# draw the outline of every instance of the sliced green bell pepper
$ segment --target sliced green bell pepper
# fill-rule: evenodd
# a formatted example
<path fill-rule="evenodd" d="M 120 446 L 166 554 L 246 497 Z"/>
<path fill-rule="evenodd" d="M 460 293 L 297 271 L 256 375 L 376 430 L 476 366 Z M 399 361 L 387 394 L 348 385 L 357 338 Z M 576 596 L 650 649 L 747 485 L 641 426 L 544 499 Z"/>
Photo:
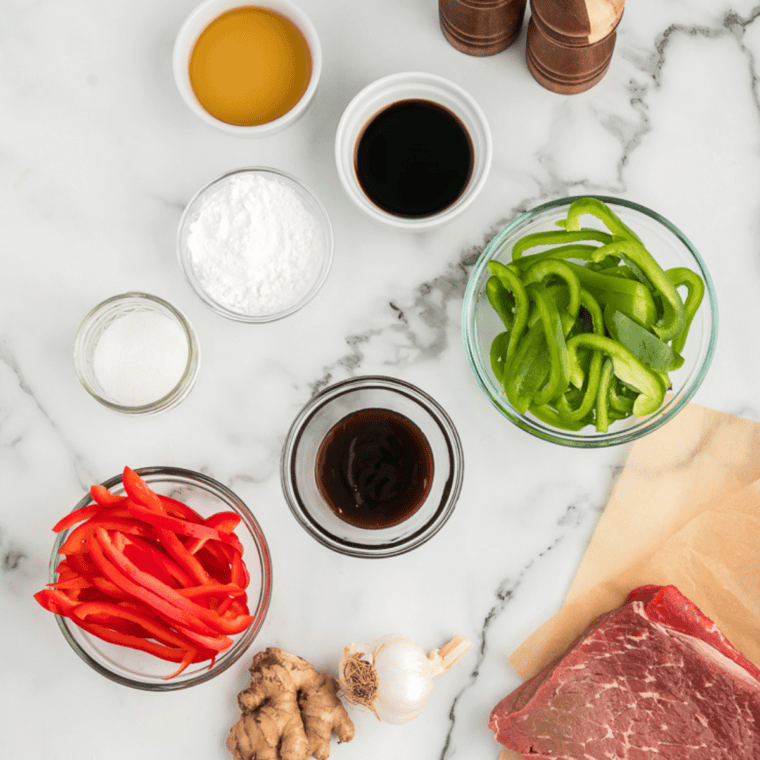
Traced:
<path fill-rule="evenodd" d="M 702 301 L 705 290 L 704 282 L 700 276 L 687 268 L 679 267 L 667 270 L 666 274 L 675 287 L 686 286 L 687 290 L 687 297 L 684 305 L 685 311 L 685 324 L 680 334 L 673 339 L 672 348 L 679 353 L 683 351 L 686 339 L 693 319 Z"/>
<path fill-rule="evenodd" d="M 647 367 L 628 349 L 609 337 L 584 333 L 572 337 L 567 343 L 567 352 L 570 370 L 570 376 L 576 386 L 582 381 L 582 371 L 578 365 L 577 354 L 578 348 L 583 346 L 601 351 L 613 361 L 614 373 L 622 382 L 638 391 L 633 407 L 633 413 L 637 416 L 644 416 L 657 410 L 664 402 L 665 386 L 657 373 Z"/>
<path fill-rule="evenodd" d="M 662 313 L 652 328 L 656 335 L 665 341 L 671 340 L 682 331 L 685 323 L 685 313 L 684 304 L 674 285 L 654 258 L 638 240 L 630 240 L 616 239 L 610 244 L 600 247 L 595 253 L 595 259 L 600 260 L 609 255 L 618 256 L 630 265 L 639 269 L 646 278 L 662 301 Z"/>
<path fill-rule="evenodd" d="M 605 275 L 595 272 L 574 263 L 566 262 L 569 267 L 575 272 L 582 286 L 604 307 L 609 305 L 625 313 L 645 327 L 654 325 L 657 319 L 657 310 L 650 291 L 640 282 L 620 277 Z"/>
<path fill-rule="evenodd" d="M 551 364 L 547 384 L 534 396 L 532 401 L 535 405 L 540 406 L 564 393 L 569 383 L 569 368 L 563 324 L 555 302 L 545 287 L 539 283 L 529 283 L 525 289 L 531 302 L 536 304 L 546 340 Z"/>
<path fill-rule="evenodd" d="M 684 362 L 683 357 L 672 349 L 672 347 L 642 327 L 636 322 L 622 312 L 608 305 L 604 311 L 604 321 L 609 335 L 631 351 L 647 366 L 660 372 L 666 372 L 680 368 Z"/>
<path fill-rule="evenodd" d="M 510 340 L 504 362 L 509 363 L 524 332 L 528 319 L 530 307 L 530 302 L 520 278 L 505 265 L 497 261 L 489 261 L 488 269 L 493 276 L 497 277 L 504 289 L 511 293 L 515 303 L 510 334 Z"/>

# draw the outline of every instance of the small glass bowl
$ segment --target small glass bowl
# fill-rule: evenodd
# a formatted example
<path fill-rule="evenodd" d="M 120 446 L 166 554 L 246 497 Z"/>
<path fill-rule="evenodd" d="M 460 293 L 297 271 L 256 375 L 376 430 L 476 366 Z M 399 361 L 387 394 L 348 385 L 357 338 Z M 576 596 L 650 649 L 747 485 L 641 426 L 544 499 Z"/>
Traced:
<path fill-rule="evenodd" d="M 100 674 L 120 684 L 141 690 L 165 692 L 187 688 L 209 680 L 226 670 L 244 654 L 262 626 L 270 602 L 272 583 L 271 560 L 266 540 L 256 519 L 242 500 L 222 484 L 200 473 L 173 467 L 148 467 L 134 470 L 157 493 L 181 500 L 205 518 L 218 511 L 233 511 L 242 517 L 236 533 L 243 546 L 243 555 L 250 577 L 247 595 L 252 622 L 246 630 L 232 637 L 234 642 L 230 648 L 220 654 L 210 668 L 207 662 L 194 663 L 176 677 L 165 681 L 164 677 L 176 670 L 177 663 L 169 662 L 140 651 L 106 642 L 84 631 L 65 617 L 55 616 L 65 638 L 79 657 Z M 56 566 L 63 556 L 58 553 L 71 530 L 66 530 L 58 535 L 51 554 L 49 577 L 51 584 L 57 580 Z M 113 493 L 124 494 L 121 474 L 102 483 Z M 88 494 L 76 505 L 77 509 L 94 503 Z"/>
<path fill-rule="evenodd" d="M 310 190 L 289 174 L 272 168 L 262 167 L 250 167 L 231 171 L 220 176 L 198 191 L 185 208 L 179 226 L 177 240 L 178 257 L 184 273 L 192 289 L 205 305 L 218 314 L 233 320 L 250 323 L 260 323 L 278 320 L 299 310 L 314 298 L 326 280 L 332 264 L 333 254 L 333 238 L 332 227 L 326 210 L 321 202 Z M 249 313 L 236 310 L 221 302 L 208 293 L 194 267 L 188 241 L 192 226 L 198 219 L 204 204 L 236 177 L 243 175 L 258 175 L 278 181 L 295 191 L 305 208 L 312 213 L 320 228 L 320 262 L 310 284 L 293 300 L 278 310 L 266 312 Z"/>
<path fill-rule="evenodd" d="M 451 419 L 438 403 L 418 388 L 400 380 L 379 376 L 368 376 L 342 381 L 326 388 L 310 400 L 296 418 L 286 438 L 281 459 L 281 479 L 286 500 L 297 521 L 311 536 L 325 546 L 341 554 L 363 558 L 379 558 L 395 556 L 419 547 L 437 533 L 451 516 L 461 490 L 464 462 L 460 439 Z M 368 409 L 385 409 L 401 414 L 416 424 L 430 445 L 433 461 L 432 483 L 423 504 L 404 521 L 387 528 L 372 529 L 356 527 L 338 518 L 322 497 L 316 480 L 316 462 L 321 443 L 334 425 L 351 413 Z"/>
<path fill-rule="evenodd" d="M 87 392 L 103 405 L 113 410 L 127 414 L 141 415 L 155 413 L 169 409 L 177 405 L 190 393 L 197 379 L 200 361 L 200 349 L 194 330 L 185 316 L 168 302 L 156 296 L 138 292 L 129 292 L 106 299 L 90 311 L 81 323 L 75 338 L 73 356 L 75 371 L 80 382 Z M 152 312 L 167 317 L 179 326 L 187 342 L 187 361 L 183 372 L 173 388 L 160 397 L 141 405 L 130 405 L 108 393 L 99 380 L 95 371 L 94 358 L 99 341 L 107 329 L 117 320 L 129 314 L 141 312 Z"/>
<path fill-rule="evenodd" d="M 523 430 L 547 441 L 568 446 L 585 448 L 611 446 L 630 442 L 656 430 L 677 414 L 695 394 L 707 372 L 715 350 L 718 324 L 717 300 L 713 283 L 705 264 L 694 246 L 677 227 L 654 211 L 631 201 L 603 196 L 577 196 L 555 200 L 537 207 L 523 214 L 508 225 L 491 240 L 477 261 L 467 283 L 462 310 L 462 330 L 465 350 L 470 367 L 482 391 L 499 412 Z M 643 243 L 662 268 L 687 267 L 701 276 L 705 285 L 705 295 L 691 325 L 683 354 L 685 361 L 681 368 L 669 374 L 673 386 L 660 410 L 646 417 L 631 417 L 611 423 L 607 433 L 599 433 L 591 425 L 576 432 L 561 430 L 547 425 L 529 413 L 521 414 L 511 406 L 492 372 L 490 361 L 490 346 L 496 335 L 505 328 L 487 300 L 485 288 L 489 275 L 488 264 L 492 259 L 509 264 L 514 243 L 527 234 L 557 229 L 555 222 L 566 217 L 568 206 L 580 197 L 594 197 L 604 202 L 641 237 Z"/>

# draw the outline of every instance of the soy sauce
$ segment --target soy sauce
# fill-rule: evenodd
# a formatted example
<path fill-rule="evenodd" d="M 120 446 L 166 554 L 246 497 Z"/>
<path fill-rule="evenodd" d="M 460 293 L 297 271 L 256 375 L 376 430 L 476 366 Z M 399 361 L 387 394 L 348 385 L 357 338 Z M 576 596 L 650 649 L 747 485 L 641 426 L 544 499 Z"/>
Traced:
<path fill-rule="evenodd" d="M 357 179 L 364 192 L 375 205 L 392 214 L 407 218 L 427 217 L 445 210 L 461 196 L 471 177 L 474 159 L 472 140 L 461 120 L 449 110 L 435 102 L 419 99 L 409 99 L 394 103 L 379 112 L 365 126 L 357 141 L 354 160 Z"/>
<path fill-rule="evenodd" d="M 417 425 L 406 417 L 390 410 L 371 408 L 352 413 L 340 420 L 326 435 L 318 452 L 316 464 L 316 478 L 319 491 L 332 511 L 342 520 L 359 528 L 380 529 L 395 525 L 409 518 L 424 502 L 430 489 L 433 473 L 433 458 L 429 443 Z"/>

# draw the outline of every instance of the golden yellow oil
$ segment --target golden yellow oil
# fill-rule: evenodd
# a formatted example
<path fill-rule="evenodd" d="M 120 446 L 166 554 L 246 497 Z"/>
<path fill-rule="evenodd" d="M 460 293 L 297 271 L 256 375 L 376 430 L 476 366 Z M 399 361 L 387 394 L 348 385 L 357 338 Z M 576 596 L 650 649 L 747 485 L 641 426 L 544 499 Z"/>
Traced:
<path fill-rule="evenodd" d="M 312 61 L 308 44 L 301 30 L 289 19 L 279 12 L 255 6 L 243 6 L 227 12 L 212 21 L 199 37 L 191 54 L 189 65 L 190 82 L 198 101 L 207 112 L 223 122 L 240 126 L 261 125 L 277 119 L 292 109 L 305 93 L 311 77 Z"/>

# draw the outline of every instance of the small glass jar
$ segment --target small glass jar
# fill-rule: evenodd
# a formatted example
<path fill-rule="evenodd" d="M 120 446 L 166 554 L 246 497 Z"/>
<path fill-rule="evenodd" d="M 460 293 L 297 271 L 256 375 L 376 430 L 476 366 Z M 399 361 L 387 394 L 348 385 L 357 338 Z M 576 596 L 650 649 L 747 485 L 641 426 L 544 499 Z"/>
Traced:
<path fill-rule="evenodd" d="M 156 296 L 137 292 L 130 292 L 109 298 L 92 309 L 82 322 L 75 338 L 73 356 L 75 369 L 79 380 L 87 392 L 103 405 L 113 410 L 128 414 L 151 414 L 172 408 L 187 396 L 195 383 L 199 369 L 200 351 L 194 330 L 184 315 L 168 302 Z M 163 335 L 173 344 L 166 347 L 173 357 L 171 372 L 162 376 L 162 367 L 150 362 L 150 353 L 161 347 L 157 343 Z M 145 316 L 150 320 L 154 315 L 166 319 L 166 330 L 151 330 L 149 335 L 140 336 L 140 325 L 146 325 Z M 120 331 L 118 337 L 110 333 L 107 346 L 100 343 L 113 327 Z M 119 320 L 134 317 L 138 319 L 131 327 Z M 103 367 L 115 358 L 120 363 L 119 367 Z M 120 357 L 115 349 L 123 344 L 124 352 Z M 136 361 L 138 357 L 146 362 L 139 366 Z M 168 361 L 167 356 L 160 356 L 159 361 Z M 134 363 L 127 362 L 130 356 L 135 358 Z M 153 324 L 163 327 L 160 321 Z M 115 370 L 123 370 L 126 376 Z M 131 373 L 133 364 L 136 371 Z"/>

